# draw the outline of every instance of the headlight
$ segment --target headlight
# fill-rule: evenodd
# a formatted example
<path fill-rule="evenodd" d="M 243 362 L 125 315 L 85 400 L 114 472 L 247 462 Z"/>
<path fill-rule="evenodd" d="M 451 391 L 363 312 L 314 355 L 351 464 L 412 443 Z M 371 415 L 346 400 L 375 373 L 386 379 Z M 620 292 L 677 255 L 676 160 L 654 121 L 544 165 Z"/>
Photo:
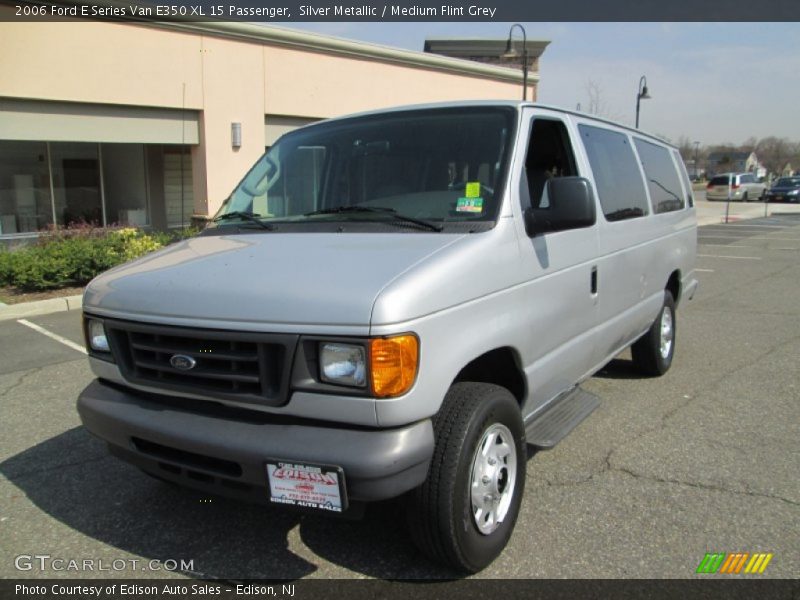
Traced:
<path fill-rule="evenodd" d="M 364 346 L 338 343 L 324 343 L 320 345 L 319 356 L 321 379 L 325 382 L 362 388 L 366 386 L 366 359 Z"/>
<path fill-rule="evenodd" d="M 110 352 L 110 349 L 106 333 L 102 322 L 95 320 L 89 320 L 88 325 L 88 341 L 91 349 L 98 352 Z"/>
<path fill-rule="evenodd" d="M 787 195 L 796 195 L 800 194 L 800 190 L 795 189 L 788 192 Z"/>

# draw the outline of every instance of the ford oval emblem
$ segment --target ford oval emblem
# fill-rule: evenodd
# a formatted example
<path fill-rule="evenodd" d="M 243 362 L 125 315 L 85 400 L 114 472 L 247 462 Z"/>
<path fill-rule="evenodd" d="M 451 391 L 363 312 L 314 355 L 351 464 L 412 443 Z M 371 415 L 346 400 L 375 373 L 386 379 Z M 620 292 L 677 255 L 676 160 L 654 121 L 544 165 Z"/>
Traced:
<path fill-rule="evenodd" d="M 186 371 L 190 370 L 196 366 L 196 360 L 190 356 L 182 354 L 174 354 L 170 359 L 170 365 L 175 368 L 179 370 Z"/>

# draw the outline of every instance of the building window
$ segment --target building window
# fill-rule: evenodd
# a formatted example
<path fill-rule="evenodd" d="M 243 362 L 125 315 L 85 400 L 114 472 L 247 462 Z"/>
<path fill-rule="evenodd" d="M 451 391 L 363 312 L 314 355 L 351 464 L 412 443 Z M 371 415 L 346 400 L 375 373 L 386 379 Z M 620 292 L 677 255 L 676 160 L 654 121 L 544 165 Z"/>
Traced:
<path fill-rule="evenodd" d="M 167 227 L 172 228 L 185 226 L 190 224 L 194 206 L 191 158 L 189 152 L 178 147 L 165 147 L 163 155 L 164 181 L 164 198 L 166 213 Z"/>
<path fill-rule="evenodd" d="M 108 143 L 101 145 L 101 151 L 103 170 L 103 186 L 106 209 L 106 223 L 137 227 L 150 226 L 150 220 L 148 181 L 145 157 L 145 146 L 141 144 Z"/>
<path fill-rule="evenodd" d="M 50 151 L 56 221 L 58 226 L 63 227 L 85 222 L 96 225 L 104 225 L 104 219 L 101 190 L 99 151 L 98 144 L 88 143 L 55 142 L 50 144 Z"/>
<path fill-rule="evenodd" d="M 47 144 L 43 142 L 13 141 L 0 141 L 0 235 L 7 235 L 34 232 L 48 227 L 53 223 Z"/>
<path fill-rule="evenodd" d="M 118 225 L 164 229 L 190 225 L 194 205 L 190 147 L 148 144 L 14 141 L 0 140 L 0 236 L 34 236 L 37 232 L 53 227 L 60 228 L 82 223 L 98 226 Z"/>

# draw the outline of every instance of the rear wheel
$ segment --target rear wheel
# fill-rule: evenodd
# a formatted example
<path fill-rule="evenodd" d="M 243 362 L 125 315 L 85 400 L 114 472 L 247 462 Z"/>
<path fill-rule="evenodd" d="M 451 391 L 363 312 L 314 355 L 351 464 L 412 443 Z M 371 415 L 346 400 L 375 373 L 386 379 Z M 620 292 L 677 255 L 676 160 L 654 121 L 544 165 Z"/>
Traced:
<path fill-rule="evenodd" d="M 669 370 L 674 355 L 675 345 L 676 324 L 674 300 L 671 291 L 665 291 L 662 309 L 646 334 L 632 345 L 632 354 L 634 363 L 638 369 L 646 374 L 660 376 Z"/>
<path fill-rule="evenodd" d="M 746 192 L 744 192 L 742 197 L 742 201 L 744 202 L 748 202 L 749 201 L 748 197 L 748 193 Z"/>
<path fill-rule="evenodd" d="M 426 482 L 408 495 L 406 501 L 407 514 L 412 536 L 419 549 L 432 558 L 463 572 L 477 572 L 491 563 L 505 548 L 513 530 L 519 511 L 524 488 L 526 451 L 524 430 L 517 402 L 508 390 L 494 384 L 463 382 L 452 385 L 434 422 L 436 440 L 434 453 Z"/>

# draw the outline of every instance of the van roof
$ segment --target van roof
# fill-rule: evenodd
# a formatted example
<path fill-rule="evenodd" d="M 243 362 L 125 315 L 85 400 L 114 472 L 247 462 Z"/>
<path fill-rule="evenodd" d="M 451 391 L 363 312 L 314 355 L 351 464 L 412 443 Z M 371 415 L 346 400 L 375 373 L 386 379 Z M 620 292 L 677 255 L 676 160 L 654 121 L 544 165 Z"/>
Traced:
<path fill-rule="evenodd" d="M 307 125 L 306 127 L 312 127 L 318 123 L 335 121 L 380 114 L 418 110 L 445 108 L 474 107 L 510 107 L 516 110 L 527 107 L 550 110 L 609 125 L 626 130 L 639 136 L 650 139 L 674 149 L 677 147 L 670 142 L 657 136 L 618 122 L 582 112 L 563 108 L 554 105 L 542 104 L 529 101 L 495 100 L 464 100 L 466 101 L 429 103 L 402 105 L 349 114 L 335 117 Z"/>

